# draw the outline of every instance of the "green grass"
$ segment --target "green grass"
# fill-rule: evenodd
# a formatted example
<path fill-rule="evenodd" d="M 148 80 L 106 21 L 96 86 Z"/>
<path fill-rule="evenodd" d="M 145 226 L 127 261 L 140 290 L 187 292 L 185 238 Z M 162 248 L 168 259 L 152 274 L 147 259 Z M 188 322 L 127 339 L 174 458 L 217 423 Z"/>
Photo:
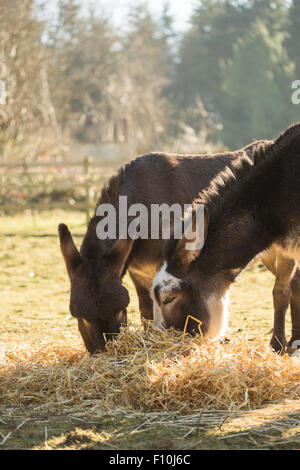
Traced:
<path fill-rule="evenodd" d="M 284 403 L 269 405 L 262 409 L 237 413 L 209 412 L 202 421 L 190 422 L 183 426 L 181 417 L 175 413 L 162 413 L 159 420 L 150 413 L 115 411 L 105 412 L 97 407 L 97 402 L 86 403 L 85 408 L 62 406 L 56 408 L 0 406 L 0 443 L 10 433 L 1 448 L 103 449 L 188 448 L 224 449 L 253 448 L 300 448 L 299 403 Z M 69 284 L 60 252 L 57 234 L 57 224 L 65 221 L 76 235 L 75 240 L 79 246 L 85 229 L 85 216 L 81 213 L 68 214 L 58 211 L 33 216 L 29 213 L 16 216 L 2 216 L 0 231 L 0 279 L 1 301 L 0 341 L 8 349 L 22 343 L 37 345 L 46 340 L 70 341 L 79 337 L 76 321 L 71 317 L 68 310 L 69 296 Z M 269 342 L 272 325 L 272 298 L 273 276 L 261 266 L 257 264 L 242 275 L 231 291 L 231 312 L 228 335 L 240 332 L 248 333 L 249 338 L 262 337 Z M 130 292 L 129 323 L 138 323 L 139 319 L 137 298 L 130 279 L 126 277 L 125 283 Z"/>

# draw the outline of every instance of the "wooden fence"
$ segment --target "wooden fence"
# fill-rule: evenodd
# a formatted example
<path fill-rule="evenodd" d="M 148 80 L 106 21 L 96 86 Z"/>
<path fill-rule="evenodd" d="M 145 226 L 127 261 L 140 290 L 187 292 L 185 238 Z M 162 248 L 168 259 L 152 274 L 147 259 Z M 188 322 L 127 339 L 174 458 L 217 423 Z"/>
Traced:
<path fill-rule="evenodd" d="M 35 211 L 58 208 L 67 209 L 73 209 L 85 211 L 87 222 L 89 219 L 91 202 L 92 198 L 91 193 L 92 188 L 98 194 L 101 187 L 109 178 L 114 171 L 112 167 L 104 166 L 102 162 L 95 161 L 85 157 L 82 161 L 50 162 L 35 162 L 29 163 L 25 161 L 18 163 L 0 163 L 0 190 L 4 201 L 0 202 L 0 210 L 8 212 L 12 212 L 29 209 Z M 76 201 L 72 204 L 68 201 L 51 200 L 51 202 L 44 201 L 39 198 L 35 199 L 34 194 L 46 192 L 50 194 L 56 191 L 62 194 L 76 190 L 81 192 L 80 201 Z M 10 198 L 9 202 L 5 202 L 5 195 L 11 192 L 14 196 Z"/>

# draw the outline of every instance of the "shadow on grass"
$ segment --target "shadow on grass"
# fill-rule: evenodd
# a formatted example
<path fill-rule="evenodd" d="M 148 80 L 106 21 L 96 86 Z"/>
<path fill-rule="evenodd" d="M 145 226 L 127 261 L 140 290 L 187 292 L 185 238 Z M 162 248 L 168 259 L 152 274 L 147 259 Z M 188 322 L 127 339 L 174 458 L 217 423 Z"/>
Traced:
<path fill-rule="evenodd" d="M 93 409 L 77 412 L 76 415 L 70 410 L 36 412 L 27 410 L 26 414 L 28 420 L 21 428 L 16 429 L 24 417 L 19 409 L 18 415 L 9 420 L 7 416 L 0 422 L 1 437 L 11 434 L 4 444 L 0 448 L 5 449 L 37 449 L 126 450 L 160 450 L 217 449 L 221 450 L 232 449 L 284 449 L 291 450 L 300 448 L 300 411 L 296 406 L 294 411 L 284 411 L 284 406 L 273 409 L 271 405 L 257 410 L 234 413 L 226 412 L 205 412 L 205 420 L 201 419 L 203 413 L 196 413 L 191 417 L 171 414 L 168 420 L 166 412 L 156 413 L 124 412 L 115 417 L 109 413 L 97 417 L 98 412 L 93 413 Z"/>

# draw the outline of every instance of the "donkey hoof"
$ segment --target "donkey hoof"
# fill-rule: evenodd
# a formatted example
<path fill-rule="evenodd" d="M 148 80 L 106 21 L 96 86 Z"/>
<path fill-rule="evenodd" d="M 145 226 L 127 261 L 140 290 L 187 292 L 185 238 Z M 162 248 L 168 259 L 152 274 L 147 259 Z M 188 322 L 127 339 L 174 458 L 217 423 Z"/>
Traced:
<path fill-rule="evenodd" d="M 281 337 L 273 336 L 270 343 L 271 347 L 274 351 L 275 352 L 279 354 L 283 354 L 285 351 L 287 344 L 287 343 L 286 339 Z"/>

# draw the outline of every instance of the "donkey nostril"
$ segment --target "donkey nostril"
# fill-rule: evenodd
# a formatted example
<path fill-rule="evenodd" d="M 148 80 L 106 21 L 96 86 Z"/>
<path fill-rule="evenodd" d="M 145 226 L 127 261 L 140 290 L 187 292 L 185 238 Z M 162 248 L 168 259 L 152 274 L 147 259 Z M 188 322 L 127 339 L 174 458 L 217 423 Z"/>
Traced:
<path fill-rule="evenodd" d="M 123 324 L 127 325 L 127 311 L 126 309 L 121 311 L 117 314 L 117 321 L 122 324 L 125 325 Z"/>

